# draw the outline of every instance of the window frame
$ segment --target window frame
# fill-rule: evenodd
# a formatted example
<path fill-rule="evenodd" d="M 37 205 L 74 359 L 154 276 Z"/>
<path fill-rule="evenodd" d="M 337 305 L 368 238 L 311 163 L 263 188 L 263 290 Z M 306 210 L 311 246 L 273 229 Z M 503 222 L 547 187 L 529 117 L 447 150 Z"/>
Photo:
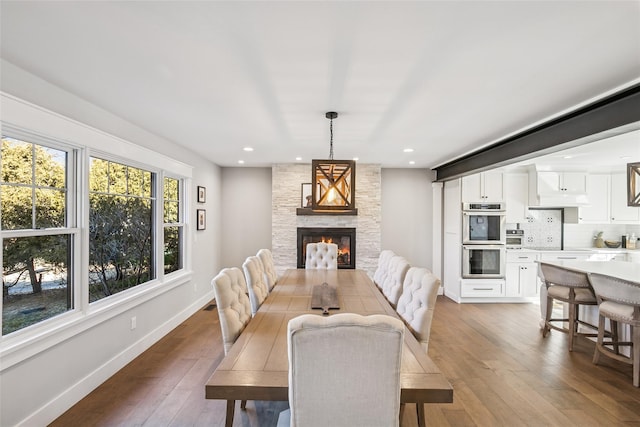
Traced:
<path fill-rule="evenodd" d="M 73 250 L 72 263 L 69 273 L 73 288 L 73 309 L 0 337 L 0 357 L 3 361 L 0 372 L 69 338 L 92 328 L 192 280 L 191 264 L 188 259 L 192 242 L 188 211 L 191 201 L 186 189 L 191 187 L 193 170 L 191 166 L 159 153 L 32 104 L 0 91 L 3 105 L 2 135 L 71 152 L 68 159 L 67 182 L 67 216 L 72 215 L 72 219 L 67 218 L 67 229 L 71 230 Z M 88 285 L 88 272 L 89 164 L 91 155 L 150 171 L 156 174 L 155 190 L 157 198 L 154 216 L 156 220 L 154 225 L 156 262 L 156 278 L 147 282 L 89 304 Z M 164 224 L 162 216 L 164 203 L 163 184 L 165 175 L 179 180 L 183 189 L 181 203 L 184 232 L 182 244 L 184 249 L 182 268 L 165 276 L 163 263 L 157 262 L 157 256 L 164 253 Z M 0 236 L 4 238 L 21 234 L 28 235 L 34 231 L 0 230 Z M 60 229 L 47 229 L 46 233 L 58 234 Z M 110 153 L 103 152 L 102 147 L 109 147 Z M 146 159 L 142 163 L 131 159 Z M 0 263 L 3 253 L 0 249 Z"/>

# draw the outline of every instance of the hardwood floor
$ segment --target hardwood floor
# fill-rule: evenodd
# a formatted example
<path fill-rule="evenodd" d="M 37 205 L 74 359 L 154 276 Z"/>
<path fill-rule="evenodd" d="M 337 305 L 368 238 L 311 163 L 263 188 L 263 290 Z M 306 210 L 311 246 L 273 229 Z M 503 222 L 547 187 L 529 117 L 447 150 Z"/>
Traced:
<path fill-rule="evenodd" d="M 640 426 L 640 389 L 632 387 L 630 366 L 603 357 L 600 366 L 591 364 L 594 343 L 579 338 L 572 353 L 567 352 L 567 336 L 554 330 L 543 340 L 539 327 L 539 306 L 528 304 L 457 304 L 438 296 L 428 352 L 454 387 L 454 404 L 426 404 L 427 423 L 436 426 Z M 190 318 L 53 422 L 51 426 L 224 426 L 225 402 L 204 399 L 204 384 L 224 355 L 217 311 L 200 310 Z M 245 412 L 237 405 L 234 426 L 275 426 L 279 412 L 287 407 L 287 402 L 249 402 Z M 413 405 L 406 405 L 402 426 L 417 426 Z"/>

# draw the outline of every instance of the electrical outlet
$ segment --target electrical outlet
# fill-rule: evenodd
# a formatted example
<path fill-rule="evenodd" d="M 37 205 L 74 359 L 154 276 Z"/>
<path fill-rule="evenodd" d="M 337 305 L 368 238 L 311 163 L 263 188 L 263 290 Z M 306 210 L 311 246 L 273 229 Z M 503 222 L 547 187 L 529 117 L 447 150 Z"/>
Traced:
<path fill-rule="evenodd" d="M 136 316 L 132 316 L 134 317 L 131 317 L 131 327 L 130 325 L 131 330 L 132 330 L 136 329 L 137 325 L 137 320 Z"/>

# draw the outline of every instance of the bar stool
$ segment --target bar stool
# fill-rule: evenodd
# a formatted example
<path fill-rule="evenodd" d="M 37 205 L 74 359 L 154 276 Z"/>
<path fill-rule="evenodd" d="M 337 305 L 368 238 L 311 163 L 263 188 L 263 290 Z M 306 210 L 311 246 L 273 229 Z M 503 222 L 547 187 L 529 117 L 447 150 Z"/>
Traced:
<path fill-rule="evenodd" d="M 599 304 L 599 331 L 593 359 L 593 363 L 597 364 L 601 354 L 633 366 L 633 383 L 634 387 L 640 387 L 640 284 L 596 273 L 590 273 L 589 278 Z M 631 329 L 631 341 L 618 341 L 617 332 L 618 322 L 630 325 Z M 610 319 L 612 336 L 609 341 L 604 341 L 605 335 L 605 318 Z M 631 353 L 630 358 L 619 353 L 619 346 L 631 346 Z"/>
<path fill-rule="evenodd" d="M 597 301 L 590 284 L 587 274 L 570 270 L 557 266 L 540 262 L 540 269 L 547 291 L 547 300 L 545 320 L 542 333 L 545 338 L 551 328 L 569 334 L 569 351 L 573 351 L 574 336 L 596 337 L 598 333 L 590 333 L 578 332 L 578 325 L 586 326 L 596 331 L 597 327 L 579 319 L 579 305 L 597 305 Z M 553 300 L 561 301 L 568 304 L 568 318 L 552 318 Z M 554 322 L 568 322 L 568 328 L 555 324 Z"/>

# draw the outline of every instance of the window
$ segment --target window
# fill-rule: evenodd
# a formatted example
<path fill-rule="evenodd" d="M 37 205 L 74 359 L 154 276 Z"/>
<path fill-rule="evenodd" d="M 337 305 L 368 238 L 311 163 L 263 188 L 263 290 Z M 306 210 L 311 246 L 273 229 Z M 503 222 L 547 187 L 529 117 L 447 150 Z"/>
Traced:
<path fill-rule="evenodd" d="M 1 199 L 0 226 L 2 233 L 3 294 L 2 305 L 2 335 L 8 334 L 73 309 L 73 289 L 71 277 L 74 241 L 73 236 L 77 234 L 77 230 L 68 226 L 75 223 L 69 197 L 69 190 L 73 169 L 70 165 L 71 152 L 30 142 L 2 136 L 0 195 Z"/>
<path fill-rule="evenodd" d="M 92 157 L 90 162 L 89 183 L 89 302 L 93 302 L 136 286 L 155 278 L 154 261 L 154 215 L 155 203 L 154 190 L 155 174 L 149 171 L 115 162 Z"/>
<path fill-rule="evenodd" d="M 181 181 L 174 178 L 164 177 L 164 208 L 163 212 L 164 224 L 164 273 L 167 274 L 178 270 L 183 267 L 183 251 L 182 246 L 184 225 L 182 221 L 182 213 L 180 204 L 181 186 Z"/>

